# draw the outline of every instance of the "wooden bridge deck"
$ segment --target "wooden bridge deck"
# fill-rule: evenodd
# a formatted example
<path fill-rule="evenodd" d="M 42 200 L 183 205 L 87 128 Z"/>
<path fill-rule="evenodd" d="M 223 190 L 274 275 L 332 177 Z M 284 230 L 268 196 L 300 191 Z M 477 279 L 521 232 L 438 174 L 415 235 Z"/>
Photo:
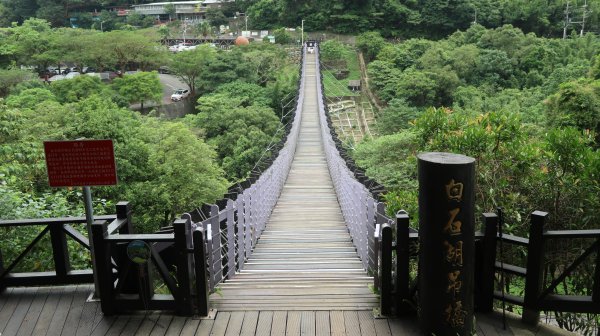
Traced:
<path fill-rule="evenodd" d="M 307 54 L 306 78 L 302 116 L 298 144 L 291 169 L 281 195 L 268 223 L 243 271 L 230 280 L 220 285 L 220 292 L 211 296 L 211 307 L 225 311 L 250 310 L 288 311 L 297 310 L 371 310 L 378 305 L 378 299 L 367 286 L 374 281 L 364 270 L 353 245 L 342 215 L 328 170 L 321 138 L 317 102 L 317 94 L 315 54 Z"/>
<path fill-rule="evenodd" d="M 400 319 L 374 319 L 369 311 L 315 311 L 307 307 L 305 311 L 250 311 L 218 312 L 214 320 L 201 320 L 197 318 L 175 316 L 170 312 L 153 312 L 113 316 L 109 317 L 102 315 L 99 302 L 85 302 L 93 289 L 93 285 L 32 288 L 10 288 L 0 296 L 0 336 L 27 335 L 69 336 L 134 335 L 204 335 L 208 336 L 263 335 L 281 336 L 286 335 L 310 336 L 315 335 L 354 336 L 379 335 L 419 335 L 415 315 Z M 509 330 L 502 330 L 500 314 L 496 313 L 489 315 L 477 315 L 477 336 L 512 335 L 524 336 L 535 335 L 573 335 L 544 325 L 533 330 L 525 329 L 514 315 L 509 315 Z"/>

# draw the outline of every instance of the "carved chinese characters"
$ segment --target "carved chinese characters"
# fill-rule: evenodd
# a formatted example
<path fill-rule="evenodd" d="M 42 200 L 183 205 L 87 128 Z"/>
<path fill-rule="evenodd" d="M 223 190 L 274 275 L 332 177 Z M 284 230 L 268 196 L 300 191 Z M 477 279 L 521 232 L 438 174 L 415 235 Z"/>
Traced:
<path fill-rule="evenodd" d="M 458 154 L 444 153 L 423 153 L 418 155 L 419 205 L 419 245 L 418 297 L 419 319 L 423 334 L 441 336 L 471 335 L 473 324 L 474 252 L 474 195 L 475 159 Z"/>

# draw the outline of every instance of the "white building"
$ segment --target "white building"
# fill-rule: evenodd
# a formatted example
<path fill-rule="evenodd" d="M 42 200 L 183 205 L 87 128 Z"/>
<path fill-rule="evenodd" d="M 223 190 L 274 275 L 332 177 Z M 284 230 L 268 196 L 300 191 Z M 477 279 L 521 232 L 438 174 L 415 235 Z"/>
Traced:
<path fill-rule="evenodd" d="M 232 2 L 235 0 L 205 0 L 203 1 L 185 1 L 163 2 L 145 4 L 137 5 L 133 5 L 134 12 L 138 14 L 155 16 L 159 20 L 165 21 L 169 19 L 169 15 L 166 10 L 167 5 L 172 4 L 175 9 L 175 17 L 171 17 L 171 19 L 185 20 L 195 21 L 196 22 L 204 20 L 206 12 L 209 8 L 222 8 L 223 5 L 228 2 Z"/>

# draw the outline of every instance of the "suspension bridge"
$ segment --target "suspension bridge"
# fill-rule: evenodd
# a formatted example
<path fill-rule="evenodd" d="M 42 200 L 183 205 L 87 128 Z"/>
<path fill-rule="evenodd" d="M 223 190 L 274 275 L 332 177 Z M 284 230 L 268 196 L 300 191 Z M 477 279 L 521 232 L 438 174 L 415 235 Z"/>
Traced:
<path fill-rule="evenodd" d="M 418 335 L 417 316 L 409 314 L 402 318 L 391 318 L 389 298 L 404 299 L 399 265 L 392 282 L 392 243 L 381 237 L 396 222 L 385 216 L 385 206 L 378 198 L 381 187 L 357 171 L 343 151 L 326 113 L 317 53 L 303 55 L 297 103 L 292 123 L 286 129 L 286 136 L 274 149 L 276 156 L 264 165 L 264 169 L 230 190 L 223 200 L 186 213 L 173 224 L 173 228 L 156 234 L 133 234 L 131 226 L 131 214 L 127 203 L 119 203 L 116 215 L 96 217 L 91 242 L 73 230 L 71 225 L 84 222 L 83 218 L 65 218 L 42 220 L 0 221 L 0 227 L 35 225 L 46 227 L 41 234 L 49 233 L 57 271 L 40 274 L 11 272 L 13 265 L 0 264 L 0 335 L 281 335 Z M 508 327 L 505 331 L 497 313 L 477 316 L 477 335 L 560 335 L 565 334 L 545 325 L 532 330 L 510 315 Z M 93 245 L 96 256 L 98 300 L 89 300 L 94 280 L 89 270 L 71 270 L 66 245 L 67 238 L 87 247 Z M 136 265 L 126 258 L 125 246 L 135 240 L 143 240 L 150 247 L 148 265 Z M 153 284 L 157 279 L 163 282 L 170 294 L 156 293 Z M 417 232 L 407 230 L 406 240 L 417 238 Z M 393 294 L 389 286 L 397 286 Z"/>

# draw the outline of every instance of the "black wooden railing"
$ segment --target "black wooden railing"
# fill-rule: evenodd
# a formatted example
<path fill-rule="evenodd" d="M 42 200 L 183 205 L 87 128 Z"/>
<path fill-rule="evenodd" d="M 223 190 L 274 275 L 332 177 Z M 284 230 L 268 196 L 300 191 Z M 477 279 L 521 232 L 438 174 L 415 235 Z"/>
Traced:
<path fill-rule="evenodd" d="M 600 230 L 548 231 L 544 229 L 548 213 L 536 211 L 531 214 L 530 221 L 529 237 L 525 238 L 499 232 L 499 219 L 497 213 L 483 213 L 483 232 L 476 233 L 475 306 L 479 312 L 491 312 L 494 308 L 494 299 L 523 307 L 523 321 L 534 325 L 539 321 L 540 311 L 546 311 L 600 314 Z M 417 290 L 414 279 L 410 276 L 411 258 L 417 257 L 418 233 L 408 227 L 409 222 L 407 213 L 399 213 L 393 225 L 383 224 L 379 234 L 379 247 L 381 251 L 380 266 L 381 311 L 383 315 L 400 314 L 413 311 L 416 306 L 415 294 Z M 576 239 L 593 240 L 571 263 L 561 263 L 556 275 L 551 278 L 545 270 L 550 244 L 557 239 L 571 240 Z M 590 295 L 566 295 L 556 294 L 557 288 L 583 262 L 595 256 L 594 272 L 589 275 L 592 286 L 589 290 Z M 501 243 L 507 245 L 520 247 L 525 256 L 525 267 L 501 260 L 498 252 Z M 522 295 L 503 293 L 500 286 L 501 273 L 524 279 L 524 289 Z M 392 251 L 396 251 L 395 264 L 393 264 Z"/>
<path fill-rule="evenodd" d="M 94 283 L 92 269 L 78 270 L 72 269 L 67 241 L 69 237 L 85 249 L 90 250 L 88 238 L 71 225 L 86 223 L 86 217 L 66 217 L 64 218 L 34 219 L 0 220 L 0 229 L 8 229 L 18 227 L 38 227 L 42 229 L 23 250 L 8 263 L 3 260 L 0 245 L 0 292 L 9 286 L 37 286 L 71 284 Z M 16 272 L 15 270 L 24 259 L 48 233 L 50 238 L 54 271 L 26 272 Z M 108 221 L 111 227 L 128 227 L 130 223 L 128 203 L 120 202 L 117 206 L 117 215 L 96 216 L 98 220 Z"/>
<path fill-rule="evenodd" d="M 192 237 L 189 220 L 177 220 L 173 223 L 174 233 L 148 234 L 133 234 L 121 227 L 112 227 L 108 221 L 96 220 L 92 226 L 93 245 L 96 258 L 97 272 L 102 312 L 106 315 L 112 315 L 116 313 L 134 310 L 167 310 L 174 311 L 181 315 L 191 315 L 194 311 L 194 301 L 191 288 L 193 279 L 193 250 L 191 246 Z M 127 255 L 127 246 L 134 241 L 143 241 L 149 249 L 150 255 L 149 262 L 136 264 Z M 154 277 L 155 271 L 164 283 L 170 294 L 159 294 L 154 291 Z M 171 258 L 166 258 L 161 254 L 171 248 Z"/>

